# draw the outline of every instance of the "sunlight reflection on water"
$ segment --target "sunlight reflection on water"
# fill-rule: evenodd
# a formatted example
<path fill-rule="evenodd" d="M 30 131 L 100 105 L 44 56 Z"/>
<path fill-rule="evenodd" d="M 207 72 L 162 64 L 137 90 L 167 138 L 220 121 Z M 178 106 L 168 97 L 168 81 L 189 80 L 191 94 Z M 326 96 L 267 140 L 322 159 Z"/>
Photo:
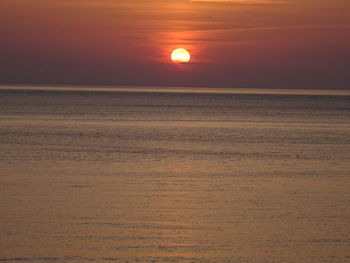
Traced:
<path fill-rule="evenodd" d="M 0 224 L 0 261 L 25 262 L 207 262 L 345 262 L 349 257 L 349 190 L 350 100 L 348 96 L 317 96 L 165 93 L 58 91 L 2 91 L 0 98 L 0 182 L 2 214 Z"/>

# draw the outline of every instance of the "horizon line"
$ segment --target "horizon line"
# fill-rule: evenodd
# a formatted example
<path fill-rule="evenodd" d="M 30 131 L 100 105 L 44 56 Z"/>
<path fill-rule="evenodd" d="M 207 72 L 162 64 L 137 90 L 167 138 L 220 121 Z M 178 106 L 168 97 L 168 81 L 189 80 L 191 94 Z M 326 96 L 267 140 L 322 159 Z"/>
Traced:
<path fill-rule="evenodd" d="M 150 92 L 169 93 L 193 93 L 200 94 L 198 93 L 215 94 L 243 94 L 290 95 L 341 95 L 350 96 L 350 90 L 340 89 L 312 89 L 298 88 L 294 89 L 286 88 L 268 88 L 246 87 L 221 87 L 199 86 L 162 86 L 124 85 L 67 85 L 55 84 L 51 85 L 43 84 L 0 84 L 0 91 L 11 90 L 45 91 L 82 91 L 105 92 L 145 92 L 152 93 Z"/>

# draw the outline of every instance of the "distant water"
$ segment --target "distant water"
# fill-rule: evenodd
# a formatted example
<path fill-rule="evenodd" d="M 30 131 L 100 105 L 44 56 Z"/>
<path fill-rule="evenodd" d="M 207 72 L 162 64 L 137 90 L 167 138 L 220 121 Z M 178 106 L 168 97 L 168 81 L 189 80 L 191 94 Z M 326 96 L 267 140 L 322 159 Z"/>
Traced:
<path fill-rule="evenodd" d="M 76 90 L 11 90 L 1 89 L 0 94 L 0 262 L 119 262 L 240 263 L 303 263 L 350 262 L 350 96 L 263 94 L 215 94 L 174 91 L 170 93 L 153 90 L 116 91 Z"/>

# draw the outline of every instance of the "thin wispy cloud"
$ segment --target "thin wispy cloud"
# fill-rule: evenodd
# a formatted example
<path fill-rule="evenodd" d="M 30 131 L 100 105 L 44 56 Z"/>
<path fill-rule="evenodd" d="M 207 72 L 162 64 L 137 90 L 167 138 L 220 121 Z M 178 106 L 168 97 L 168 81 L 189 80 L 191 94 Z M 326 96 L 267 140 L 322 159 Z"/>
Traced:
<path fill-rule="evenodd" d="M 288 1 L 284 0 L 190 0 L 190 2 L 197 2 L 216 3 L 229 3 L 246 4 L 275 4 L 288 3 Z"/>

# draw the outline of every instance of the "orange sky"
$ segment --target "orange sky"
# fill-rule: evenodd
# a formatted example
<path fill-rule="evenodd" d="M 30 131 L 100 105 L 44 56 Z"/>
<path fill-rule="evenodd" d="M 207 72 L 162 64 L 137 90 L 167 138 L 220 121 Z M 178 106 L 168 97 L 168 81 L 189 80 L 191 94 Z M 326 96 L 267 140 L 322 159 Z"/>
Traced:
<path fill-rule="evenodd" d="M 2 61 L 0 68 L 0 83 L 5 84 L 70 84 L 199 86 L 286 88 L 314 88 L 343 89 L 350 88 L 350 0 L 234 0 L 230 1 L 198 0 L 64 0 L 57 1 L 40 0 L 0 0 L 0 57 Z M 170 52 L 177 47 L 187 48 L 191 52 L 192 62 L 187 65 L 175 65 L 170 62 Z"/>

